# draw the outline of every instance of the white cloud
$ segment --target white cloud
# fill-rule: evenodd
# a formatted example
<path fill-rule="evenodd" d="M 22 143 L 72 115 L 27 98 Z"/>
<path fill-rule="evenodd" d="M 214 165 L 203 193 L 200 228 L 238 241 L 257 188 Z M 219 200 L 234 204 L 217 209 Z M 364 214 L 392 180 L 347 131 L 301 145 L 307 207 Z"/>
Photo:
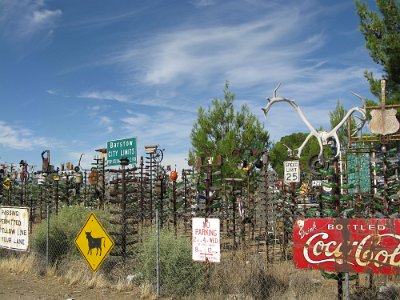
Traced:
<path fill-rule="evenodd" d="M 53 11 L 45 9 L 41 10 L 39 10 L 33 11 L 31 20 L 31 24 L 35 26 L 41 26 L 48 25 L 54 22 L 54 19 L 62 15 L 62 11 L 58 9 Z"/>
<path fill-rule="evenodd" d="M 57 95 L 58 94 L 57 91 L 49 89 L 50 90 L 46 90 L 46 94 L 47 93 L 51 95 Z"/>
<path fill-rule="evenodd" d="M 48 36 L 52 34 L 57 25 L 57 21 L 61 17 L 62 13 L 61 9 L 50 10 L 46 8 L 44 1 L 39 1 L 21 0 L 17 1 L 9 0 L 2 0 L 0 3 L 0 24 L 2 28 L 1 31 L 4 35 L 13 39 L 22 40 L 31 38 L 35 34 L 43 31 Z"/>
<path fill-rule="evenodd" d="M 202 8 L 212 6 L 216 4 L 216 1 L 214 0 L 192 0 L 191 2 L 195 7 Z"/>
<path fill-rule="evenodd" d="M 109 117 L 103 116 L 101 116 L 100 119 L 100 125 L 101 125 L 105 126 L 106 130 L 105 134 L 109 134 L 113 132 L 114 130 L 113 125 L 112 127 L 113 122 L 112 121 Z"/>
<path fill-rule="evenodd" d="M 100 119 L 100 124 L 104 125 L 108 125 L 112 124 L 112 122 L 110 118 L 105 116 L 102 116 Z"/>
<path fill-rule="evenodd" d="M 196 108 L 188 102 L 184 105 L 181 103 L 177 103 L 173 100 L 170 100 L 166 98 L 156 98 L 134 99 L 128 95 L 117 92 L 109 91 L 90 91 L 81 93 L 78 97 L 87 99 L 98 100 L 115 101 L 123 103 L 136 104 L 142 106 L 146 106 L 160 108 L 167 108 L 171 110 L 180 110 L 190 112 L 195 112 Z"/>
<path fill-rule="evenodd" d="M 40 147 L 50 147 L 55 144 L 55 142 L 43 137 L 37 137 L 29 130 L 23 128 L 19 128 L 9 125 L 2 121 L 0 121 L 0 146 L 7 148 L 19 150 L 31 150 Z"/>
<path fill-rule="evenodd" d="M 126 117 L 121 119 L 122 124 L 121 127 L 126 134 L 134 136 L 139 135 L 144 142 L 150 144 L 159 143 L 163 146 L 172 146 L 181 145 L 183 140 L 186 143 L 189 138 L 194 119 L 193 114 L 187 113 L 168 111 L 160 111 L 152 114 L 134 113 Z"/>
<path fill-rule="evenodd" d="M 80 98 L 84 98 L 98 100 L 102 100 L 115 101 L 125 103 L 132 103 L 132 102 L 129 97 L 129 96 L 121 94 L 116 92 L 110 91 L 87 91 L 89 92 L 84 92 L 79 95 Z"/>
<path fill-rule="evenodd" d="M 281 89 L 284 96 L 300 99 L 308 104 L 312 101 L 338 100 L 328 98 L 338 94 L 349 99 L 351 89 L 360 92 L 361 87 L 366 84 L 363 73 L 366 66 L 365 61 L 350 59 L 342 59 L 347 55 L 342 53 L 325 56 L 324 48 L 335 42 L 329 39 L 323 26 L 314 26 L 333 10 L 339 12 L 348 7 L 337 4 L 330 4 L 324 7 L 317 1 L 305 1 L 294 4 L 284 4 L 251 0 L 248 6 L 259 7 L 261 12 L 249 21 L 238 18 L 235 23 L 228 18 L 204 24 L 190 23 L 173 30 L 156 35 L 144 42 L 132 44 L 119 53 L 104 61 L 123 65 L 134 85 L 140 82 L 146 84 L 148 88 L 160 88 L 172 90 L 177 93 L 172 104 L 178 107 L 188 107 L 179 102 L 190 93 L 193 100 L 196 96 L 190 92 L 201 90 L 203 95 L 221 88 L 225 80 L 229 80 L 233 90 L 247 89 L 246 93 L 248 98 L 269 96 L 278 82 L 284 83 Z M 228 12 L 235 4 L 231 3 L 223 6 Z M 215 10 L 221 11 L 222 7 L 217 3 Z M 192 105 L 192 111 L 195 111 L 198 105 Z M 159 102 L 168 103 L 164 99 Z"/>
<path fill-rule="evenodd" d="M 278 70 L 280 74 L 291 74 L 292 77 L 298 75 L 295 71 L 301 67 L 298 61 L 307 55 L 320 48 L 324 43 L 324 37 L 320 32 L 308 37 L 304 31 L 304 27 L 314 16 L 314 12 L 309 12 L 299 5 L 293 6 L 288 6 L 268 12 L 260 18 L 247 22 L 225 25 L 194 27 L 156 36 L 147 43 L 132 47 L 111 60 L 122 63 L 132 72 L 137 72 L 136 80 L 141 80 L 150 85 L 173 84 L 185 82 L 195 83 L 200 82 L 208 83 L 216 77 L 225 78 L 234 76 L 245 81 L 245 85 L 250 82 L 253 84 L 262 82 L 274 72 Z M 139 47 L 143 50 L 138 52 Z M 249 76 L 248 80 L 245 76 Z"/>

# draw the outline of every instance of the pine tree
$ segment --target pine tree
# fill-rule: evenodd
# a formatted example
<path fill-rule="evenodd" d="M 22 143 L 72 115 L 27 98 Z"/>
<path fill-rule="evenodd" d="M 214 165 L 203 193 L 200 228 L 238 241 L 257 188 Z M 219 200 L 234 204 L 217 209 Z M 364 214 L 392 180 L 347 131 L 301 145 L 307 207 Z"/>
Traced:
<path fill-rule="evenodd" d="M 380 13 L 369 10 L 367 4 L 356 0 L 357 13 L 360 19 L 360 30 L 364 36 L 366 41 L 366 46 L 369 50 L 370 55 L 376 63 L 382 66 L 383 70 L 383 77 L 386 81 L 386 90 L 387 104 L 394 104 L 400 102 L 400 6 L 399 1 L 393 0 L 375 0 Z M 380 79 L 376 79 L 371 71 L 365 71 L 365 76 L 369 82 L 371 93 L 375 95 L 378 99 L 381 99 Z"/>
<path fill-rule="evenodd" d="M 251 159 L 255 160 L 257 158 L 251 155 L 257 152 L 259 153 L 267 148 L 269 144 L 269 135 L 260 122 L 250 111 L 247 105 L 242 105 L 236 113 L 234 105 L 235 94 L 229 90 L 229 82 L 226 82 L 224 92 L 224 99 L 215 98 L 207 109 L 200 107 L 198 113 L 197 120 L 193 126 L 191 134 L 191 140 L 192 148 L 189 154 L 190 161 L 194 163 L 197 157 L 201 157 L 204 161 L 210 157 L 216 158 L 220 154 L 223 159 L 223 171 L 225 176 L 238 176 L 239 174 L 237 166 L 241 161 Z M 235 151 L 241 154 L 237 157 L 231 154 Z"/>

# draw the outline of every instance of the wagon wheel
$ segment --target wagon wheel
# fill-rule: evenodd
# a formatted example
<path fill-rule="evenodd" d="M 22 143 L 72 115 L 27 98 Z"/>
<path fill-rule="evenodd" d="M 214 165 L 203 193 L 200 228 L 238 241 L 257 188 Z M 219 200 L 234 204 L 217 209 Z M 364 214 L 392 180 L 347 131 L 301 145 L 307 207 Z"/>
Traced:
<path fill-rule="evenodd" d="M 156 162 L 160 163 L 163 159 L 163 150 L 158 148 L 157 148 L 156 152 L 154 156 L 154 157 L 156 161 Z"/>

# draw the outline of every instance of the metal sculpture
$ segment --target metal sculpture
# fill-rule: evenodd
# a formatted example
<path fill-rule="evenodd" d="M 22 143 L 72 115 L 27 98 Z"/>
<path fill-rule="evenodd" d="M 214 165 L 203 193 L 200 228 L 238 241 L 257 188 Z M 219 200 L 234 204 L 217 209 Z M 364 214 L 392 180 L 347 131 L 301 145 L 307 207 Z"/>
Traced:
<path fill-rule="evenodd" d="M 360 99 L 363 103 L 363 107 L 354 107 L 349 110 L 343 118 L 334 128 L 329 131 L 317 131 L 311 124 L 305 116 L 299 106 L 294 102 L 296 101 L 290 99 L 281 97 L 277 97 L 277 91 L 280 85 L 280 83 L 274 90 L 273 98 L 267 98 L 268 102 L 267 105 L 262 109 L 264 113 L 265 117 L 267 117 L 267 114 L 273 104 L 279 102 L 286 102 L 290 104 L 297 112 L 302 120 L 309 129 L 310 133 L 302 144 L 297 150 L 297 157 L 300 158 L 302 150 L 312 136 L 316 137 L 320 147 L 320 151 L 318 157 L 321 162 L 323 161 L 323 146 L 328 144 L 329 140 L 333 138 L 336 142 L 337 147 L 336 158 L 340 153 L 340 145 L 339 138 L 337 132 L 342 125 L 349 119 L 354 112 L 358 112 L 361 114 L 361 118 L 358 118 L 362 121 L 356 126 L 356 128 L 351 135 L 355 135 L 364 125 L 367 119 L 366 110 L 366 103 L 362 97 L 354 93 L 353 94 Z"/>

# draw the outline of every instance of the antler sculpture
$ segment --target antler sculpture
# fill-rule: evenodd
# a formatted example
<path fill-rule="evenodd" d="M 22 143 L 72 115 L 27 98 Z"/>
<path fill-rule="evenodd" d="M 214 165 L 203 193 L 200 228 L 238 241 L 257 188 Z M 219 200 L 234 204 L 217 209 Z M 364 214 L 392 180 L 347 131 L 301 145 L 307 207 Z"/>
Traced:
<path fill-rule="evenodd" d="M 280 86 L 280 83 L 274 90 L 273 98 L 267 98 L 268 102 L 267 105 L 262 109 L 264 113 L 265 117 L 267 117 L 267 114 L 274 103 L 281 102 L 286 102 L 290 104 L 297 112 L 302 120 L 309 129 L 310 133 L 298 149 L 297 157 L 300 158 L 302 151 L 304 147 L 312 136 L 316 137 L 320 147 L 320 151 L 318 157 L 321 163 L 323 160 L 323 145 L 328 144 L 328 140 L 333 137 L 336 142 L 337 148 L 336 156 L 340 155 L 340 144 L 337 132 L 339 129 L 351 116 L 356 111 L 360 113 L 362 117 L 360 118 L 361 122 L 353 133 L 353 135 L 357 133 L 363 126 L 367 118 L 366 115 L 366 103 L 362 97 L 354 93 L 353 94 L 360 99 L 363 103 L 363 107 L 354 107 L 349 110 L 344 117 L 334 128 L 329 131 L 317 131 L 311 124 L 307 119 L 300 108 L 295 102 L 296 101 L 290 99 L 281 97 L 277 97 L 277 91 Z"/>

